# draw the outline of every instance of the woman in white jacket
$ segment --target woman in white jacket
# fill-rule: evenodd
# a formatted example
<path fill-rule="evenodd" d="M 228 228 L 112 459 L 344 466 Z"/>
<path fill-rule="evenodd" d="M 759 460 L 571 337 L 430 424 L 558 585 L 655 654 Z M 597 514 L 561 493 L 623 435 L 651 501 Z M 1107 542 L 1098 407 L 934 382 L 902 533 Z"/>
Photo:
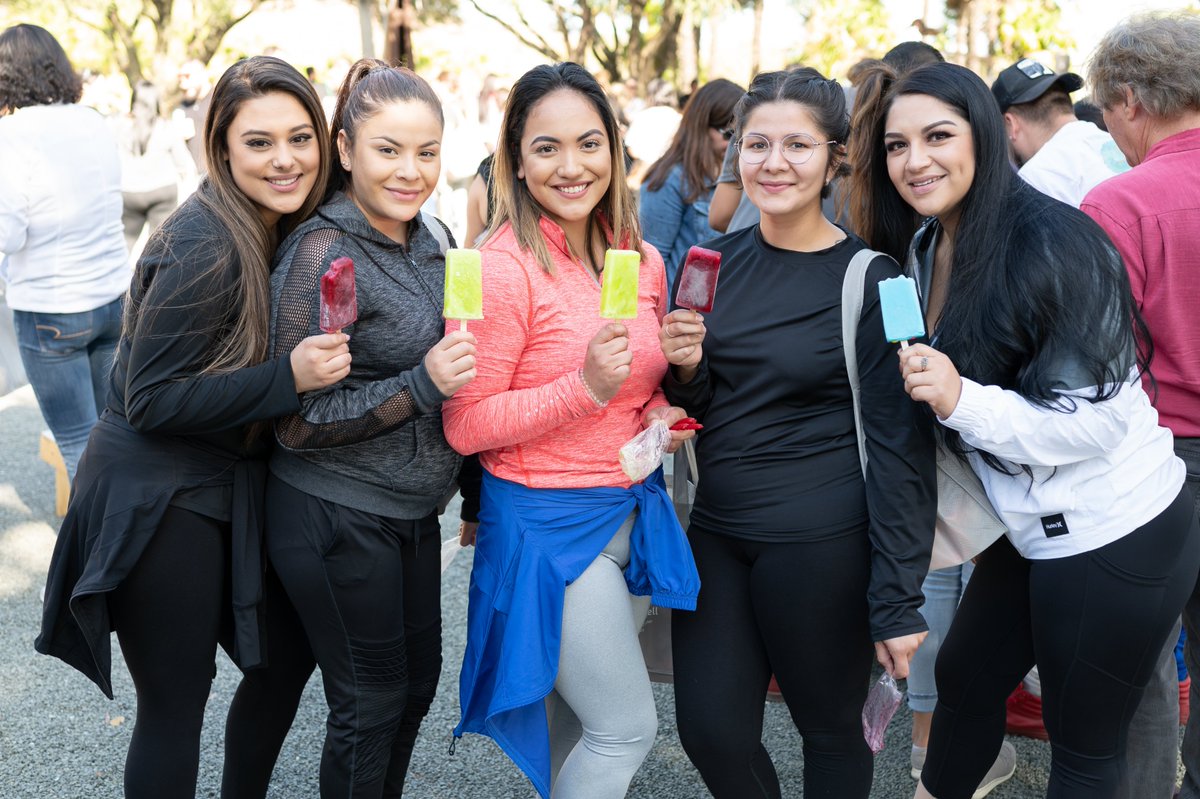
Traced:
<path fill-rule="evenodd" d="M 1101 230 L 1078 210 L 1042 195 L 1015 176 L 1008 164 L 1004 123 L 985 83 L 964 67 L 935 63 L 895 80 L 882 71 L 861 87 L 855 129 L 862 134 L 855 195 L 861 231 L 875 247 L 902 257 L 921 218 L 931 218 L 914 241 L 932 346 L 913 345 L 898 354 L 908 393 L 938 416 L 944 446 L 972 465 L 1009 532 L 982 555 L 936 662 L 938 701 L 917 796 L 959 799 L 972 796 L 996 756 L 1004 734 L 1006 696 L 1035 662 L 1042 676 L 1044 717 L 1053 752 L 1047 796 L 1052 799 L 1112 797 L 1120 778 L 1129 721 L 1200 569 L 1200 535 L 1170 432 L 1162 428 L 1139 379 L 1150 357 L 1121 258 Z"/>

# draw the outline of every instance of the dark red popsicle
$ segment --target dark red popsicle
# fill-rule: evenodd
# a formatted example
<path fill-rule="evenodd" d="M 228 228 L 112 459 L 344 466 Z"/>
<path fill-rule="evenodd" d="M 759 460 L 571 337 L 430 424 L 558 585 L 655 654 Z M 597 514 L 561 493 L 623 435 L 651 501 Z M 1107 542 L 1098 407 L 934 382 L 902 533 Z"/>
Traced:
<path fill-rule="evenodd" d="M 720 253 L 693 245 L 689 250 L 682 267 L 682 272 L 674 301 L 678 306 L 701 312 L 710 312 L 713 306 L 721 257 Z"/>
<path fill-rule="evenodd" d="M 338 332 L 357 320 L 357 310 L 354 263 L 350 258 L 343 257 L 333 260 L 328 270 L 321 278 L 320 327 L 326 333 Z"/>

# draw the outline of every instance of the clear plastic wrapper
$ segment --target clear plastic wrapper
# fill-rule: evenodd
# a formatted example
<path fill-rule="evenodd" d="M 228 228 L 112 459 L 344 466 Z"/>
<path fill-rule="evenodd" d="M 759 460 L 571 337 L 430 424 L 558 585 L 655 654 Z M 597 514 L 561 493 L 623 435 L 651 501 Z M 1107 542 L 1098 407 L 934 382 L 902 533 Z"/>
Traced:
<path fill-rule="evenodd" d="M 877 754 L 884 748 L 886 728 L 901 703 L 902 695 L 894 679 L 885 671 L 870 690 L 862 711 L 862 725 L 865 739 L 873 753 Z"/>
<path fill-rule="evenodd" d="M 464 548 L 460 543 L 460 539 L 456 536 L 443 542 L 441 548 L 441 574 L 445 572 L 459 552 Z"/>
<path fill-rule="evenodd" d="M 660 420 L 655 420 L 648 427 L 625 444 L 619 451 L 619 461 L 623 471 L 632 482 L 639 482 L 651 474 L 661 463 L 671 441 L 671 433 L 666 423 Z"/>

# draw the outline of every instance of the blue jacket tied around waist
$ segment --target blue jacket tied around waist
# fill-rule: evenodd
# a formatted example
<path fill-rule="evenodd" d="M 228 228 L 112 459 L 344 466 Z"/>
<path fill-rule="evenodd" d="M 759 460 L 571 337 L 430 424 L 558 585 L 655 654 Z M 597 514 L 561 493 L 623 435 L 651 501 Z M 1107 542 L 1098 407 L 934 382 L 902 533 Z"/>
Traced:
<path fill-rule="evenodd" d="M 650 597 L 657 606 L 693 611 L 699 589 L 699 578 L 687 539 L 678 522 L 659 469 L 643 483 L 626 488 L 534 489 L 484 473 L 479 527 L 470 586 L 467 643 L 460 679 L 461 720 L 454 735 L 472 732 L 491 736 L 525 773 L 543 798 L 549 796 L 550 753 L 547 721 L 543 701 L 556 682 L 565 590 L 597 557 L 628 516 L 636 510 L 625 577 L 631 594 Z"/>

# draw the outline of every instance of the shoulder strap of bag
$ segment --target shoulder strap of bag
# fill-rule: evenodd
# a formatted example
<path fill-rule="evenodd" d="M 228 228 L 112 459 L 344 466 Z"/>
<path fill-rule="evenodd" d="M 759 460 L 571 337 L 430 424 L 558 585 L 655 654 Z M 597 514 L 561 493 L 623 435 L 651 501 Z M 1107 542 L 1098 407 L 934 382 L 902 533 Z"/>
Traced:
<path fill-rule="evenodd" d="M 449 238 L 447 229 L 441 221 L 432 215 L 422 210 L 421 213 L 422 221 L 426 227 L 432 234 L 439 245 L 440 251 L 444 255 L 449 248 Z"/>
<path fill-rule="evenodd" d="M 842 322 L 843 346 L 847 372 L 852 393 L 855 424 L 860 461 L 865 478 L 867 470 L 867 456 L 861 416 L 860 399 L 860 385 L 857 360 L 856 335 L 863 307 L 865 277 L 870 263 L 882 253 L 864 248 L 854 255 L 845 274 L 842 290 Z"/>

